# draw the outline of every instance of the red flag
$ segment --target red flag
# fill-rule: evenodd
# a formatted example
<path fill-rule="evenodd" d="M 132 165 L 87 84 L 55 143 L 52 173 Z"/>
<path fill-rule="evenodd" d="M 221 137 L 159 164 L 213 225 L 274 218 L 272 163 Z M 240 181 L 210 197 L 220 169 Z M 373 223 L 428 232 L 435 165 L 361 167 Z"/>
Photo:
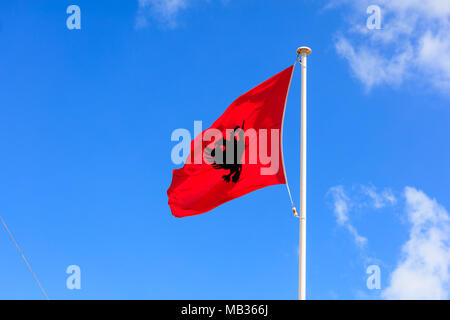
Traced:
<path fill-rule="evenodd" d="M 284 115 L 284 111 L 294 67 L 293 65 L 241 96 L 230 105 L 220 118 L 216 120 L 210 128 L 204 131 L 191 142 L 191 153 L 188 157 L 183 168 L 173 171 L 172 183 L 167 192 L 172 213 L 176 217 L 184 217 L 204 213 L 228 201 L 267 186 L 286 183 L 283 164 L 281 145 L 282 124 Z"/>

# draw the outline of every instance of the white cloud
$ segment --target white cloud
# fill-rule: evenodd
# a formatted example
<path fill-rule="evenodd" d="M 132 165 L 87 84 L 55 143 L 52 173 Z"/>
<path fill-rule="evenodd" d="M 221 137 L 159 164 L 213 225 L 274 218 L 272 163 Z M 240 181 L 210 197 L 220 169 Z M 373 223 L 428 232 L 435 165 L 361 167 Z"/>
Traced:
<path fill-rule="evenodd" d="M 371 199 L 373 207 L 377 209 L 379 209 L 387 206 L 388 205 L 392 205 L 396 204 L 397 200 L 393 193 L 390 189 L 385 189 L 381 192 L 377 194 L 376 188 L 372 186 L 361 186 L 362 192 Z"/>
<path fill-rule="evenodd" d="M 406 200 L 406 211 L 411 227 L 408 240 L 402 248 L 402 258 L 391 275 L 389 285 L 382 293 L 383 297 L 389 299 L 448 299 L 450 291 L 450 280 L 449 276 L 450 258 L 450 220 L 447 211 L 433 199 L 431 199 L 423 192 L 407 186 L 404 192 Z"/>
<path fill-rule="evenodd" d="M 371 207 L 377 209 L 383 208 L 387 206 L 391 206 L 396 204 L 397 200 L 392 191 L 387 188 L 378 193 L 374 186 L 364 186 L 364 185 L 357 189 L 357 192 L 352 194 L 352 200 L 347 194 L 343 186 L 339 185 L 340 186 L 335 186 L 329 189 L 328 194 L 332 196 L 333 200 L 333 209 L 336 219 L 338 225 L 345 228 L 351 234 L 354 241 L 358 247 L 363 248 L 367 243 L 367 238 L 361 236 L 355 226 L 351 223 L 349 214 L 352 209 L 364 207 Z M 363 200 L 358 196 L 363 195 Z"/>
<path fill-rule="evenodd" d="M 409 238 L 401 248 L 401 256 L 394 270 L 390 275 L 388 285 L 381 293 L 381 297 L 388 299 L 450 299 L 450 216 L 444 207 L 421 191 L 411 187 L 406 187 L 403 192 L 404 196 L 405 211 L 410 226 L 409 231 Z M 352 193 L 346 193 L 343 186 L 337 186 L 330 188 L 329 193 L 333 198 L 334 211 L 338 225 L 346 228 L 352 236 L 357 245 L 362 248 L 368 243 L 368 239 L 361 236 L 351 222 L 350 213 L 358 209 L 369 208 L 379 209 L 395 205 L 398 201 L 391 189 L 386 188 L 379 191 L 373 186 L 362 186 L 358 188 L 352 188 Z"/>
<path fill-rule="evenodd" d="M 176 27 L 176 19 L 179 12 L 187 7 L 193 0 L 138 0 L 138 13 L 136 21 L 136 27 L 145 27 L 148 23 L 149 17 L 155 17 L 159 21 L 164 23 L 172 27 Z"/>
<path fill-rule="evenodd" d="M 138 11 L 136 19 L 136 27 L 141 28 L 146 26 L 149 24 L 149 20 L 152 19 L 168 27 L 173 28 L 177 26 L 177 19 L 180 12 L 190 7 L 195 3 L 200 2 L 209 2 L 212 0 L 138 0 Z M 221 0 L 221 3 L 225 5 L 230 1 L 228 0 Z"/>
<path fill-rule="evenodd" d="M 448 93 L 450 88 L 450 24 L 450 0 L 378 0 L 374 2 L 370 0 L 333 0 L 328 7 L 332 8 L 338 5 L 344 4 L 351 8 L 354 15 L 347 30 L 336 37 L 335 47 L 338 53 L 347 60 L 353 73 L 365 86 L 368 90 L 377 85 L 390 85 L 399 86 L 407 80 L 417 80 L 422 84 L 431 84 L 443 93 Z M 365 25 L 365 21 L 369 16 L 366 12 L 366 8 L 373 4 L 380 5 L 382 21 L 381 30 L 369 30 Z"/>
<path fill-rule="evenodd" d="M 333 197 L 334 211 L 337 221 L 338 225 L 344 227 L 349 231 L 353 238 L 356 244 L 360 247 L 364 247 L 367 243 L 367 239 L 359 234 L 357 230 L 351 223 L 349 218 L 349 214 L 351 203 L 349 198 L 346 194 L 343 186 L 337 186 L 330 188 L 329 193 Z"/>

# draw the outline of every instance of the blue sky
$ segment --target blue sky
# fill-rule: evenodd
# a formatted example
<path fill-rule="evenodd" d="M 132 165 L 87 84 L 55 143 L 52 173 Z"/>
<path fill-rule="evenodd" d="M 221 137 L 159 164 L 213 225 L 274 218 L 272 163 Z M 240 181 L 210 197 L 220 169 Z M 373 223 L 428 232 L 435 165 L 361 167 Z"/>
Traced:
<path fill-rule="evenodd" d="M 450 8 L 447 1 L 398 0 L 393 4 L 388 1 L 257 1 L 207 1 L 197 0 L 151 1 L 1 1 L 0 5 L 0 178 L 0 211 L 51 299 L 297 299 L 298 221 L 292 215 L 285 186 L 271 186 L 230 202 L 208 213 L 185 219 L 172 218 L 166 196 L 174 166 L 170 159 L 172 131 L 178 128 L 193 130 L 193 120 L 202 120 L 206 129 L 236 97 L 295 62 L 295 48 L 306 44 L 314 50 L 308 61 L 308 166 L 307 297 L 313 299 L 449 298 L 449 231 L 450 150 L 447 146 L 450 133 L 450 43 L 448 39 Z M 40 299 L 44 297 L 2 226 L 0 234 L 0 299 Z M 296 203 L 299 191 L 299 163 L 300 69 L 295 72 L 288 101 L 284 131 L 286 169 Z M 366 29 L 367 5 L 379 4 L 382 16 L 382 30 Z M 66 8 L 73 3 L 81 8 L 81 30 L 66 29 Z M 66 289 L 66 267 L 77 264 L 81 269 L 81 290 Z M 381 272 L 381 290 L 368 290 L 366 267 L 378 264 Z"/>

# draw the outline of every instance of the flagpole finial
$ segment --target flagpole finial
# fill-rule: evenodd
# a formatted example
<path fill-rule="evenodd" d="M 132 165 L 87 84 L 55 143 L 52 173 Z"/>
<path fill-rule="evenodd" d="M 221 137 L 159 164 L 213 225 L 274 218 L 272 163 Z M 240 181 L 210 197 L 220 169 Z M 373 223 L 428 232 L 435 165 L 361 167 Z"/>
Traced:
<path fill-rule="evenodd" d="M 304 47 L 299 47 L 296 52 L 297 52 L 298 55 L 301 55 L 305 53 L 307 55 L 311 54 L 312 50 L 308 47 L 302 46 Z"/>

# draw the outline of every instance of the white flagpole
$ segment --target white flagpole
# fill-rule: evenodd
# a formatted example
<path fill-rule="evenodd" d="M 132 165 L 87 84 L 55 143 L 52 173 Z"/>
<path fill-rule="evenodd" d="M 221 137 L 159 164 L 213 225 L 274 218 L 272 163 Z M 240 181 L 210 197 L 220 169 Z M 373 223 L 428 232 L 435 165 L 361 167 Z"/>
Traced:
<path fill-rule="evenodd" d="M 298 300 L 306 300 L 306 185 L 307 187 L 306 179 L 307 169 L 306 171 L 307 149 L 307 115 L 306 92 L 307 68 L 307 55 L 311 54 L 311 49 L 307 47 L 301 47 L 297 49 L 297 53 L 301 58 L 301 142 L 300 187 L 300 206 L 299 239 L 299 285 Z"/>

